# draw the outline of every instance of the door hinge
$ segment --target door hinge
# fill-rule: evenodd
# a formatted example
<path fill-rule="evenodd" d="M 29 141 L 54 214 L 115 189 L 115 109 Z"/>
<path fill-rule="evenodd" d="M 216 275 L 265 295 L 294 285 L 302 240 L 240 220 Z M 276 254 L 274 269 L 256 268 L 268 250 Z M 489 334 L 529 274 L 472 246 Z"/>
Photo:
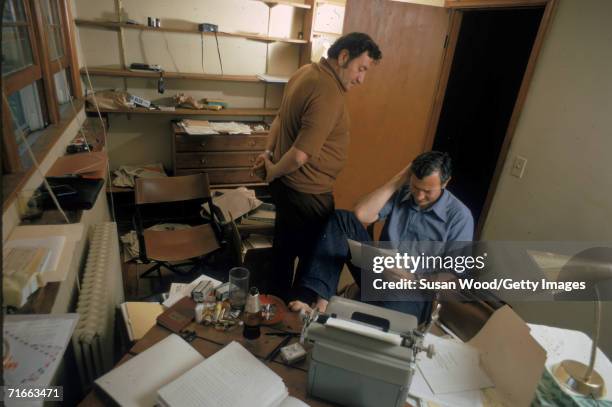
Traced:
<path fill-rule="evenodd" d="M 445 37 L 444 44 L 443 48 L 446 49 L 448 45 L 449 40 L 449 36 L 448 33 Z"/>

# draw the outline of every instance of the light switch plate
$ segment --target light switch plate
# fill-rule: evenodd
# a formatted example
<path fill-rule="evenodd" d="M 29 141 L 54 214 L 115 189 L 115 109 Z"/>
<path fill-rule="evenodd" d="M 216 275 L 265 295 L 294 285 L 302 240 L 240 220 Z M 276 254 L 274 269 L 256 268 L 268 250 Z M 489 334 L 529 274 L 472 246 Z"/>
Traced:
<path fill-rule="evenodd" d="M 527 162 L 527 160 L 525 157 L 517 156 L 514 161 L 512 167 L 511 171 L 511 175 L 512 175 L 518 178 L 522 178 L 524 173 Z"/>

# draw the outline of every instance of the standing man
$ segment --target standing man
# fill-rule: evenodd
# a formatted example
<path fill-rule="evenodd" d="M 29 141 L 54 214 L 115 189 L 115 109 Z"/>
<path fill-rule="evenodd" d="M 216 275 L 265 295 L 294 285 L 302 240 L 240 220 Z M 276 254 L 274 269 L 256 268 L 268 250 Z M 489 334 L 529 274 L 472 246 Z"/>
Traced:
<path fill-rule="evenodd" d="M 349 118 L 345 103 L 345 95 L 351 88 L 362 83 L 369 68 L 382 57 L 381 51 L 370 37 L 363 33 L 350 33 L 340 38 L 330 47 L 327 58 L 322 58 L 319 62 L 303 66 L 291 78 L 286 87 L 279 111 L 271 127 L 266 152 L 258 157 L 254 170 L 263 179 L 270 184 L 270 191 L 276 207 L 276 214 L 273 256 L 274 280 L 272 293 L 288 299 L 293 279 L 294 262 L 308 253 L 330 214 L 334 212 L 333 183 L 346 162 L 349 142 Z M 299 265 L 295 281 L 299 281 L 302 269 Z"/>

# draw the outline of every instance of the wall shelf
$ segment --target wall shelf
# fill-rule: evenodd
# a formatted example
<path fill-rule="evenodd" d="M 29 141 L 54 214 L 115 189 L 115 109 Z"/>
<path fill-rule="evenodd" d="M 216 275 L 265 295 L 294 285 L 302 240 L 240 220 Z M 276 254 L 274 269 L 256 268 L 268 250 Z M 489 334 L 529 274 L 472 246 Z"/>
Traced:
<path fill-rule="evenodd" d="M 78 26 L 86 26 L 93 27 L 116 30 L 122 29 L 134 29 L 144 31 L 172 32 L 181 33 L 202 34 L 210 36 L 214 36 L 215 32 L 205 32 L 203 33 L 197 30 L 197 28 L 191 29 L 176 28 L 156 27 L 151 27 L 143 25 L 112 22 L 96 21 L 80 19 L 75 19 L 75 24 Z M 244 38 L 252 40 L 268 42 L 280 42 L 296 44 L 307 44 L 308 40 L 294 39 L 290 38 L 272 37 L 263 35 L 243 33 L 236 33 L 218 32 L 217 35 L 223 37 L 229 37 Z"/>
<path fill-rule="evenodd" d="M 237 82 L 262 82 L 256 75 L 223 75 L 211 74 L 189 73 L 172 72 L 164 71 L 163 74 L 164 79 L 176 79 L 199 80 L 224 81 Z M 91 67 L 87 69 L 90 75 L 97 76 L 119 77 L 132 78 L 148 78 L 157 79 L 161 76 L 159 72 L 134 71 L 125 69 L 97 67 Z M 81 74 L 85 75 L 87 71 L 83 68 L 81 68 Z"/>
<path fill-rule="evenodd" d="M 277 109 L 251 108 L 243 108 L 223 109 L 218 111 L 178 108 L 174 111 L 169 111 L 151 110 L 144 108 L 136 107 L 138 108 L 108 109 L 100 109 L 100 113 L 123 114 L 139 114 L 162 115 L 187 116 L 188 115 L 211 116 L 275 116 L 277 113 Z M 96 109 L 91 107 L 86 109 L 87 112 L 93 113 L 97 113 Z"/>
<path fill-rule="evenodd" d="M 190 73 L 172 72 L 164 71 L 163 74 L 164 79 L 206 80 L 215 81 L 243 82 L 266 83 L 286 83 L 289 78 L 266 75 L 226 75 L 210 74 Z M 90 76 L 124 77 L 122 78 L 145 78 L 158 79 L 160 76 L 160 72 L 134 71 L 126 69 L 98 67 L 91 67 L 87 69 Z M 86 76 L 86 68 L 81 68 L 80 73 Z"/>
<path fill-rule="evenodd" d="M 311 6 L 307 4 L 284 0 L 254 0 L 257 1 L 262 2 L 269 6 L 269 7 L 273 7 L 277 5 L 285 5 L 297 8 L 307 9 L 311 9 Z"/>

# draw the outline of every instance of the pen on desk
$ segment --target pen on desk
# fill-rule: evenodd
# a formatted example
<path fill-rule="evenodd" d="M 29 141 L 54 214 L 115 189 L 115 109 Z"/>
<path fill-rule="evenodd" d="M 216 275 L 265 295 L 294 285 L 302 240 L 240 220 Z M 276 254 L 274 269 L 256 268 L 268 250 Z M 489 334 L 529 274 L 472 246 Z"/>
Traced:
<path fill-rule="evenodd" d="M 269 332 L 264 335 L 271 336 L 288 336 L 292 337 L 296 336 L 300 336 L 301 333 L 287 332 Z"/>
<path fill-rule="evenodd" d="M 287 335 L 270 353 L 264 360 L 266 362 L 274 360 L 274 359 L 279 353 L 281 348 L 282 348 L 288 344 L 289 342 L 293 337 L 292 335 Z"/>

